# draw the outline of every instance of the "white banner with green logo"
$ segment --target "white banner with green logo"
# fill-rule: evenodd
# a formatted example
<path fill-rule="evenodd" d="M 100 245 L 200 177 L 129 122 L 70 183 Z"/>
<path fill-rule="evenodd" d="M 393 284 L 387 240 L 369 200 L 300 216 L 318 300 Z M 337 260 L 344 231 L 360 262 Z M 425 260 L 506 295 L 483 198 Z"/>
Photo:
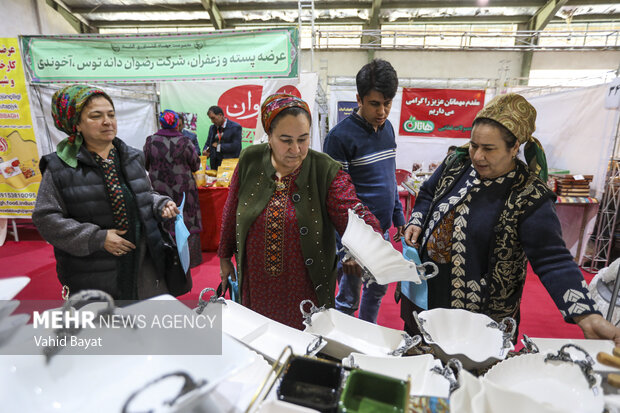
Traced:
<path fill-rule="evenodd" d="M 20 36 L 25 66 L 33 83 L 66 82 L 157 82 L 173 80 L 196 80 L 264 78 L 298 78 L 299 57 L 298 52 L 298 32 L 296 28 L 280 28 L 242 31 L 220 31 L 209 33 L 176 35 L 81 35 L 59 36 Z"/>

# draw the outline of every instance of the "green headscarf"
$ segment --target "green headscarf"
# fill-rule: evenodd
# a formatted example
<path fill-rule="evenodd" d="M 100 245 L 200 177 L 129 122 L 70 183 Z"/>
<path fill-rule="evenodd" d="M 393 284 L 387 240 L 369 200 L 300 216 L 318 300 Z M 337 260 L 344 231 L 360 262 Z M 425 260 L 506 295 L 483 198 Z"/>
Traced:
<path fill-rule="evenodd" d="M 83 142 L 83 137 L 77 130 L 77 124 L 79 123 L 81 112 L 88 98 L 95 94 L 102 95 L 112 102 L 111 98 L 102 90 L 97 88 L 81 85 L 71 85 L 57 91 L 52 98 L 52 114 L 55 126 L 60 130 L 67 133 L 68 137 L 61 141 L 57 146 L 57 155 L 66 163 L 73 168 L 77 167 L 77 155 Z"/>

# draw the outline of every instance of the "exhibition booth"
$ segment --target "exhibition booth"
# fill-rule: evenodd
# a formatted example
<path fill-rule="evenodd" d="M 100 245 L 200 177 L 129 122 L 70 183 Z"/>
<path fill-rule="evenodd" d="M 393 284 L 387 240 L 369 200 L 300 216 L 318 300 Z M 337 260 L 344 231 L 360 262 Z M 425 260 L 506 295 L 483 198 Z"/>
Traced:
<path fill-rule="evenodd" d="M 303 331 L 276 322 L 206 287 L 197 300 L 182 300 L 166 295 L 132 303 L 118 303 L 101 291 L 87 290 L 53 303 L 37 303 L 31 314 L 13 314 L 20 304 L 15 298 L 30 281 L 29 277 L 0 278 L 0 394 L 7 411 L 34 412 L 120 411 L 203 412 L 556 412 L 599 413 L 618 404 L 612 376 L 620 366 L 620 354 L 612 341 L 533 337 L 518 342 L 518 318 L 491 319 L 485 315 L 458 309 L 434 309 L 413 313 L 420 335 L 411 336 L 401 330 L 370 323 L 304 299 L 299 305 Z M 183 114 L 187 129 L 197 134 L 200 145 L 204 145 L 210 123 L 206 113 L 211 105 L 221 106 L 226 117 L 241 124 L 243 148 L 267 140 L 259 118 L 261 102 L 272 93 L 286 92 L 305 99 L 313 110 L 311 149 L 321 151 L 326 131 L 356 109 L 356 90 L 348 80 L 329 85 L 327 113 L 320 103 L 319 75 L 300 72 L 296 29 L 267 29 L 190 35 L 24 36 L 11 44 L 23 67 L 20 106 L 33 117 L 29 124 L 17 125 L 3 138 L 3 161 L 18 161 L 17 165 L 7 164 L 0 187 L 7 195 L 0 218 L 18 220 L 30 216 L 40 181 L 39 158 L 51 152 L 65 136 L 53 127 L 49 103 L 54 92 L 69 83 L 97 84 L 112 96 L 118 118 L 118 136 L 129 145 L 142 150 L 146 138 L 157 130 L 157 113 L 166 108 Z M 535 135 L 544 146 L 557 199 L 556 207 L 566 245 L 577 262 L 582 263 L 608 179 L 608 167 L 614 153 L 620 111 L 607 100 L 611 84 L 544 94 L 525 88 L 512 90 L 399 87 L 389 117 L 397 138 L 396 164 L 401 201 L 407 215 L 415 204 L 416 190 L 444 158 L 448 147 L 467 143 L 473 117 L 494 96 L 508 92 L 522 93 L 538 111 Z M 405 256 L 349 210 L 349 224 L 342 241 L 346 252 L 363 266 L 365 281 L 387 285 L 402 281 L 422 285 L 438 271 Z M 202 225 L 202 251 L 216 252 L 228 188 L 215 179 L 198 187 Z"/>

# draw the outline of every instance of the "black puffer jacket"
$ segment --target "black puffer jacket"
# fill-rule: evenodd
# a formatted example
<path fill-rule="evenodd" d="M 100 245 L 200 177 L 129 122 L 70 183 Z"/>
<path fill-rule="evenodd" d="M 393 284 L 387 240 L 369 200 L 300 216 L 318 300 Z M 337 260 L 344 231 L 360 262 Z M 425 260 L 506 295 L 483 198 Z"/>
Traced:
<path fill-rule="evenodd" d="M 69 286 L 71 292 L 93 288 L 103 290 L 114 296 L 118 296 L 116 257 L 103 249 L 102 237 L 105 230 L 114 228 L 111 204 L 105 185 L 102 171 L 91 154 L 82 146 L 77 156 L 78 164 L 76 168 L 69 167 L 54 153 L 45 156 L 41 159 L 40 168 L 45 175 L 50 173 L 66 215 L 55 220 L 42 216 L 43 207 L 33 213 L 33 220 L 42 233 L 50 230 L 67 218 L 77 221 L 76 225 L 87 223 L 99 227 L 84 241 L 91 244 L 88 248 L 88 253 L 67 250 L 68 243 L 56 243 L 48 239 L 54 246 L 59 280 L 64 285 Z M 142 152 L 127 145 L 116 137 L 113 144 L 118 151 L 123 175 L 128 185 L 134 193 L 149 254 L 154 261 L 158 279 L 163 279 L 164 259 L 163 242 L 153 210 L 155 200 L 151 185 L 144 168 L 144 158 Z"/>

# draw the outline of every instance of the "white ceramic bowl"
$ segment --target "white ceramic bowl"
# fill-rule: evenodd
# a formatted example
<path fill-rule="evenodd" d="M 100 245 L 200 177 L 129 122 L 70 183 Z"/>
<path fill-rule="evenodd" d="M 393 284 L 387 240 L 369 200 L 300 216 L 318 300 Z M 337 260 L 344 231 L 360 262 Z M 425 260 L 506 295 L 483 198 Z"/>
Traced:
<path fill-rule="evenodd" d="M 343 359 L 342 364 L 347 367 L 355 367 L 401 380 L 406 381 L 411 377 L 410 396 L 430 396 L 446 398 L 450 395 L 449 388 L 450 382 L 441 375 L 432 371 L 433 367 L 443 368 L 442 363 L 429 354 L 414 356 L 400 357 L 402 358 L 371 356 L 359 353 L 351 353 L 349 357 Z"/>
<path fill-rule="evenodd" d="M 255 359 L 252 363 L 243 369 L 220 382 L 214 390 L 212 394 L 213 399 L 217 401 L 219 406 L 223 407 L 225 412 L 244 412 L 253 400 L 256 393 L 267 378 L 272 379 L 273 376 L 271 366 L 262 355 L 254 353 Z M 257 404 L 261 401 L 264 394 L 263 390 L 260 395 L 256 400 L 253 406 L 254 410 Z M 270 394 L 271 399 L 275 399 L 275 387 L 274 385 Z"/>
<path fill-rule="evenodd" d="M 327 344 L 323 339 L 319 344 L 317 336 L 296 329 L 270 319 L 233 301 L 226 300 L 222 310 L 222 325 L 223 331 L 274 362 L 288 345 L 292 347 L 294 354 L 305 355 L 310 348 L 309 354 L 314 355 Z M 217 303 L 211 305 L 221 305 Z"/>
<path fill-rule="evenodd" d="M 542 405 L 551 407 L 559 412 L 570 413 L 602 413 L 604 405 L 603 392 L 600 386 L 600 376 L 597 375 L 597 384 L 591 389 L 580 368 L 573 363 L 560 361 L 544 361 L 547 354 L 538 353 L 536 354 L 527 354 L 513 357 L 495 365 L 485 374 L 484 379 L 497 386 L 533 400 Z M 508 412 L 507 406 L 496 411 Z"/>
<path fill-rule="evenodd" d="M 403 281 L 410 281 L 417 284 L 421 282 L 415 263 L 407 260 L 387 241 L 353 211 L 349 208 L 348 215 L 348 224 L 342 238 L 342 244 L 350 255 L 375 278 L 376 282 L 384 285 L 392 282 Z"/>
<path fill-rule="evenodd" d="M 538 348 L 540 352 L 544 354 L 551 353 L 557 353 L 564 344 L 573 344 L 580 347 L 589 353 L 594 362 L 593 370 L 598 371 L 617 371 L 618 369 L 613 367 L 607 366 L 600 363 L 596 360 L 596 357 L 599 352 L 604 352 L 612 354 L 615 345 L 612 340 L 582 339 L 552 338 L 536 338 L 532 337 L 531 339 Z M 567 350 L 577 357 L 583 357 L 583 354 L 570 349 Z"/>
<path fill-rule="evenodd" d="M 354 352 L 377 356 L 387 356 L 405 344 L 403 331 L 388 328 L 350 316 L 333 309 L 326 309 L 312 314 L 310 324 L 306 323 L 305 331 L 312 334 L 321 336 L 327 340 L 327 345 L 323 348 L 322 352 L 335 358 L 340 359 L 347 357 Z"/>
<path fill-rule="evenodd" d="M 500 330 L 499 325 L 486 315 L 459 309 L 448 309 L 438 308 L 414 314 L 425 341 L 434 348 L 436 355 L 445 363 L 454 358 L 458 359 L 466 370 L 481 369 L 486 367 L 499 360 L 503 360 L 509 351 L 515 349 L 510 339 L 513 334 L 506 334 Z"/>

